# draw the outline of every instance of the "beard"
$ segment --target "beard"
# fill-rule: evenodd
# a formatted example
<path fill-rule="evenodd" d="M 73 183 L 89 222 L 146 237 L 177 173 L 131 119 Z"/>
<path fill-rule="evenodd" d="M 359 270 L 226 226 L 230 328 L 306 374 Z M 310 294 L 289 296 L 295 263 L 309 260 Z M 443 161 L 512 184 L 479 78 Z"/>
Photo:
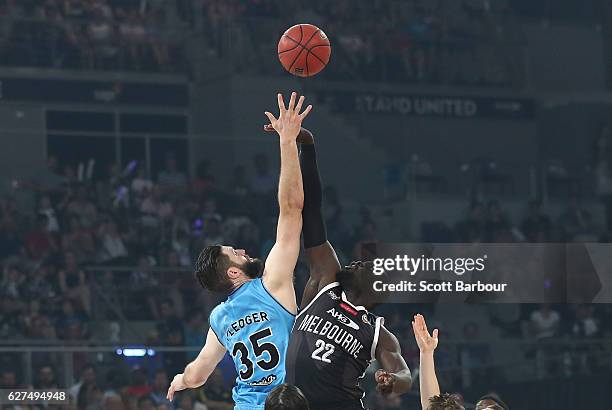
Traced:
<path fill-rule="evenodd" d="M 251 279 L 260 278 L 263 274 L 264 267 L 264 263 L 261 259 L 255 258 L 252 260 L 247 262 L 241 267 L 247 277 Z"/>

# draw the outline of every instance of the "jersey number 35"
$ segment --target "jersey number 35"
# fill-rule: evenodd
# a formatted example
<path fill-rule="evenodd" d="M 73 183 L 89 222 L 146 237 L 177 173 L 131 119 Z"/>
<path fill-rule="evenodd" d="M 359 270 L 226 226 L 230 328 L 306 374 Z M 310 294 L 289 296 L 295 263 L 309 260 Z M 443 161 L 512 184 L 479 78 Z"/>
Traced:
<path fill-rule="evenodd" d="M 276 346 L 272 343 L 268 342 L 260 343 L 262 339 L 272 336 L 272 332 L 270 328 L 266 328 L 252 334 L 248 337 L 254 357 L 255 362 L 250 358 L 249 349 L 242 341 L 235 343 L 232 350 L 233 358 L 240 352 L 240 359 L 243 369 L 239 370 L 239 375 L 242 380 L 246 380 L 252 377 L 254 373 L 254 363 L 263 370 L 268 371 L 273 369 L 279 364 L 280 358 L 279 352 Z M 263 356 L 266 351 L 269 356 L 269 360 L 265 360 Z"/>

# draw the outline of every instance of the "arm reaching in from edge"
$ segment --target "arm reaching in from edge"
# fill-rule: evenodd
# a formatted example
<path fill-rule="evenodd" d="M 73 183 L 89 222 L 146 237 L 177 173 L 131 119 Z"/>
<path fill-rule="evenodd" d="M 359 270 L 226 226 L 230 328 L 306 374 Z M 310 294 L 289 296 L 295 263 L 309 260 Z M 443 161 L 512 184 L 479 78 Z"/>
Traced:
<path fill-rule="evenodd" d="M 197 357 L 190 363 L 186 367 L 183 373 L 177 374 L 174 378 L 167 392 L 167 399 L 172 402 L 175 392 L 190 388 L 197 388 L 204 384 L 210 375 L 224 356 L 226 351 L 225 347 L 220 343 L 212 329 L 209 329 L 207 336 L 206 343 Z"/>
<path fill-rule="evenodd" d="M 328 242 L 326 228 L 322 210 L 322 185 L 317 163 L 315 143 L 313 133 L 302 127 L 297 140 L 300 144 L 300 162 L 304 193 L 304 206 L 302 212 L 303 224 L 302 231 L 306 256 L 308 261 L 310 276 L 305 288 L 301 304 L 302 309 L 310 302 L 321 288 L 334 281 L 337 273 L 341 267 L 332 245 Z M 270 124 L 264 126 L 264 130 L 269 131 L 273 130 Z"/>
<path fill-rule="evenodd" d="M 438 344 L 438 329 L 434 329 L 430 336 L 423 315 L 417 314 L 412 322 L 413 329 L 420 352 L 420 393 L 422 409 L 425 410 L 429 407 L 429 401 L 431 397 L 440 395 L 440 390 L 436 374 L 433 354 Z"/>
<path fill-rule="evenodd" d="M 376 349 L 376 357 L 383 369 L 376 370 L 375 379 L 377 383 L 377 390 L 383 394 L 387 395 L 392 393 L 399 395 L 406 393 L 410 390 L 412 383 L 412 376 L 409 368 L 401 354 L 401 348 L 397 338 L 382 325 L 380 329 L 379 343 Z"/>
<path fill-rule="evenodd" d="M 279 181 L 278 198 L 280 211 L 278 220 L 276 242 L 267 258 L 263 278 L 264 284 L 270 293 L 290 312 L 297 313 L 297 308 L 293 283 L 293 274 L 300 250 L 300 235 L 302 227 L 302 212 L 304 201 L 304 195 L 296 141 L 301 127 L 301 123 L 312 109 L 311 104 L 300 114 L 304 100 L 302 95 L 296 103 L 297 94 L 293 91 L 287 109 L 285 106 L 282 95 L 278 93 L 279 118 L 275 118 L 269 111 L 265 113 L 274 129 L 279 135 L 281 159 L 281 169 Z"/>

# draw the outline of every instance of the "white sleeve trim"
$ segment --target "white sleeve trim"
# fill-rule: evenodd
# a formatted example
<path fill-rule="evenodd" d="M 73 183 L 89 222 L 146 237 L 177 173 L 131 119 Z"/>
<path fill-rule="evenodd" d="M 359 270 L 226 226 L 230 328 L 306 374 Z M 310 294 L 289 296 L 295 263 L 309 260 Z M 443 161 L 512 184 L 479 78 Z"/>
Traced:
<path fill-rule="evenodd" d="M 380 333 L 380 329 L 384 324 L 384 318 L 379 316 L 376 320 L 375 325 L 375 329 L 373 341 L 371 349 L 371 353 L 372 361 L 376 360 L 376 350 Z"/>
<path fill-rule="evenodd" d="M 304 309 L 299 310 L 298 315 L 297 313 L 296 319 L 302 315 L 308 308 L 310 308 L 313 303 L 324 293 L 331 289 L 340 285 L 340 283 L 338 282 L 332 282 L 321 289 L 316 295 L 309 303 Z"/>

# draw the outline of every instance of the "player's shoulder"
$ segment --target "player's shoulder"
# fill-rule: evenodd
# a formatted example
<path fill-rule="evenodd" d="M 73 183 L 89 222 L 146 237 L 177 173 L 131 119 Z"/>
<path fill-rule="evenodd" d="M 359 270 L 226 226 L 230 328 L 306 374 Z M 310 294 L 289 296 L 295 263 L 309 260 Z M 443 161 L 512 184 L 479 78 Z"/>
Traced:
<path fill-rule="evenodd" d="M 221 302 L 211 310 L 211 312 L 209 316 L 209 323 L 217 322 L 223 315 L 226 310 L 227 306 L 226 307 L 226 302 Z"/>

